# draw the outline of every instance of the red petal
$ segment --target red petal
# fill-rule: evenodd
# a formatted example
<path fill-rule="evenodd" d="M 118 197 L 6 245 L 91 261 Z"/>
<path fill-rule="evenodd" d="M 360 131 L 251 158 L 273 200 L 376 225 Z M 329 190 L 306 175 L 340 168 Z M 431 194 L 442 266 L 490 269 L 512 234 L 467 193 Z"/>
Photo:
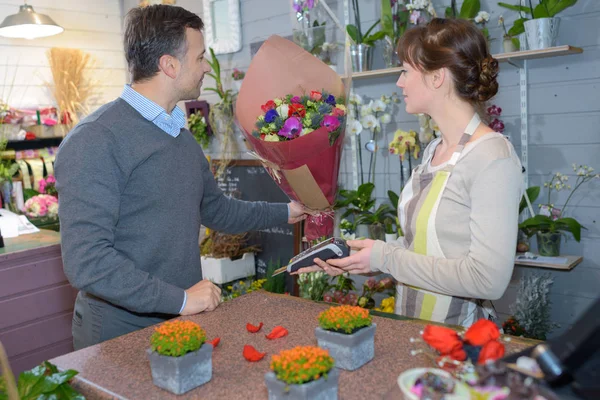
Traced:
<path fill-rule="evenodd" d="M 255 362 L 261 360 L 266 355 L 266 351 L 265 353 L 258 352 L 253 346 L 249 345 L 245 345 L 243 351 L 243 355 L 245 359 L 251 362 Z"/>
<path fill-rule="evenodd" d="M 283 337 L 287 335 L 289 331 L 285 328 L 281 326 L 277 326 L 273 328 L 273 330 L 265 337 L 268 339 L 275 339 Z"/>
<path fill-rule="evenodd" d="M 480 352 L 478 360 L 478 364 L 484 364 L 486 361 L 499 359 L 503 357 L 505 353 L 505 346 L 501 343 L 497 341 L 491 341 L 484 345 Z"/>
<path fill-rule="evenodd" d="M 489 342 L 495 340 L 499 338 L 500 334 L 499 330 L 495 323 L 489 320 L 482 318 L 475 323 L 466 331 L 464 336 L 464 340 L 470 344 L 476 346 L 483 346 Z"/>
<path fill-rule="evenodd" d="M 424 330 L 422 337 L 428 344 L 439 352 L 445 355 L 462 348 L 462 343 L 457 333 L 453 330 L 449 328 L 435 325 L 427 325 Z"/>
<path fill-rule="evenodd" d="M 217 347 L 220 342 L 220 338 L 218 337 L 212 340 L 213 341 L 208 341 L 208 343 L 210 343 L 213 347 L 213 348 Z"/>
<path fill-rule="evenodd" d="M 249 332 L 254 333 L 258 332 L 262 328 L 263 324 L 261 321 L 260 324 L 257 326 L 255 326 L 249 323 L 247 323 L 246 328 L 248 331 Z"/>

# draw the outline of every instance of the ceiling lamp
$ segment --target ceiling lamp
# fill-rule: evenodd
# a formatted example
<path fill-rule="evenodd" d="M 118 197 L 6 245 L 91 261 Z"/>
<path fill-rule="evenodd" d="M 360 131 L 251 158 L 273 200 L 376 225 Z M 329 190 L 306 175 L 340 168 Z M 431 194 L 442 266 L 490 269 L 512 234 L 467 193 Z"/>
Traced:
<path fill-rule="evenodd" d="M 65 30 L 57 24 L 47 15 L 35 13 L 33 9 L 30 5 L 24 4 L 19 9 L 18 13 L 6 17 L 0 26 L 0 36 L 11 38 L 19 38 L 32 39 L 50 36 L 58 34 Z"/>

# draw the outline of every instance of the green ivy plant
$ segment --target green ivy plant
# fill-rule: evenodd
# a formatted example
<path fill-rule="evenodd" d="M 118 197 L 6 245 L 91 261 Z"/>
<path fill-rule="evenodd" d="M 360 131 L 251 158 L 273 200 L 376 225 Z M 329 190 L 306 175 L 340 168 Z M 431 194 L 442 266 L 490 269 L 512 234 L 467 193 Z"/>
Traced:
<path fill-rule="evenodd" d="M 531 0 L 527 0 L 529 5 L 522 5 L 523 1 L 520 1 L 519 4 L 514 5 L 502 2 L 499 2 L 498 5 L 507 9 L 518 12 L 520 16 L 514 23 L 512 27 L 508 31 L 508 35 L 515 37 L 526 31 L 523 23 L 531 19 L 542 18 L 550 18 L 554 17 L 559 13 L 568 8 L 576 4 L 577 0 L 538 0 L 538 4 L 534 8 Z"/>

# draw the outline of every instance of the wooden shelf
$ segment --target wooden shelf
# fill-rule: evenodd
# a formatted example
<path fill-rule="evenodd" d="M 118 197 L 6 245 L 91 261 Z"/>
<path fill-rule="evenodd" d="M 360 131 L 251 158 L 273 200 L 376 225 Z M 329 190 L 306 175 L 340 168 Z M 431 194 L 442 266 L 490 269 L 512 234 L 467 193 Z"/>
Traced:
<path fill-rule="evenodd" d="M 500 62 L 519 61 L 533 59 L 546 58 L 569 55 L 574 54 L 578 54 L 583 52 L 582 48 L 565 45 L 539 50 L 531 50 L 497 54 L 492 56 Z M 395 75 L 397 77 L 402 68 L 400 67 L 391 68 L 353 73 L 352 78 L 359 79 L 383 77 Z"/>
<path fill-rule="evenodd" d="M 536 262 L 535 260 L 515 260 L 515 265 L 522 266 L 542 268 L 568 271 L 572 269 L 577 265 L 583 261 L 583 256 L 562 255 L 557 258 L 566 258 L 568 263 L 562 264 L 552 264 Z M 523 253 L 517 253 L 517 256 L 523 255 Z"/>

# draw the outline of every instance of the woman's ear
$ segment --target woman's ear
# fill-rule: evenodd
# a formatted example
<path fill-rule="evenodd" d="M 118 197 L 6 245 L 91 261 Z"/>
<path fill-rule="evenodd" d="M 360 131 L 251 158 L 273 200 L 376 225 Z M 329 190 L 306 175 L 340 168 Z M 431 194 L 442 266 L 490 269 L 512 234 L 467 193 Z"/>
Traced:
<path fill-rule="evenodd" d="M 437 89 L 441 88 L 444 83 L 447 76 L 447 71 L 445 68 L 441 68 L 437 70 L 430 73 L 432 86 L 436 89 Z"/>

